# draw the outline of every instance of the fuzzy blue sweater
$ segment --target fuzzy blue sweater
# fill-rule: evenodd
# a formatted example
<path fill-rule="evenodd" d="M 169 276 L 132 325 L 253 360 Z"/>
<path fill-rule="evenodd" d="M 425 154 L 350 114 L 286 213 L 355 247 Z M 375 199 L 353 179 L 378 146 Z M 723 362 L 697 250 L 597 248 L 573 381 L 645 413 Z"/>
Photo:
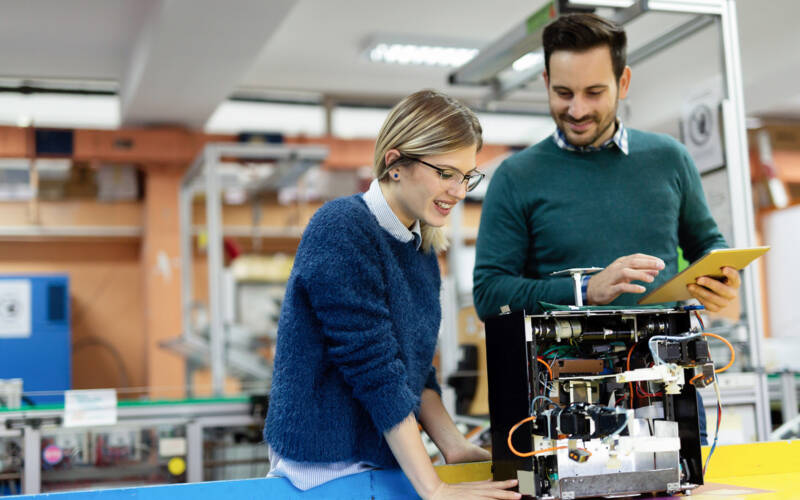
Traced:
<path fill-rule="evenodd" d="M 292 460 L 307 462 L 361 461 L 384 467 L 398 466 L 382 434 L 419 409 L 421 392 L 427 387 L 440 392 L 432 362 L 441 316 L 439 297 L 440 277 L 436 254 L 417 251 L 414 242 L 402 243 L 381 228 L 359 194 L 329 202 L 319 209 L 307 226 L 298 249 L 280 316 L 270 404 L 264 434 L 266 440 L 279 455 Z"/>

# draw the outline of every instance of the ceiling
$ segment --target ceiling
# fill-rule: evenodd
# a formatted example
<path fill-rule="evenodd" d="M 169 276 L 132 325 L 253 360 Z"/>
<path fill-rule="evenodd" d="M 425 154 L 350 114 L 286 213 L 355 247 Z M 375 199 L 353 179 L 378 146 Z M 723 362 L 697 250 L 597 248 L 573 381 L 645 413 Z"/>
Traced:
<path fill-rule="evenodd" d="M 123 125 L 174 124 L 200 128 L 220 103 L 233 95 L 294 101 L 339 102 L 387 105 L 420 88 L 436 87 L 475 104 L 487 89 L 446 85 L 449 68 L 392 65 L 370 62 L 365 55 L 366 42 L 372 38 L 387 37 L 483 47 L 504 34 L 544 4 L 546 0 L 474 2 L 459 0 L 407 0 L 400 2 L 365 0 L 46 0 L 4 0 L 0 26 L 0 76 L 6 88 L 28 81 L 64 88 L 106 89 L 119 93 Z M 737 1 L 746 110 L 750 115 L 800 118 L 800 50 L 800 34 L 795 25 L 800 16 L 800 3 L 795 0 L 770 0 L 768 10 L 762 0 Z M 683 97 L 718 73 L 720 49 L 716 30 L 711 27 L 636 67 L 626 114 L 636 125 L 668 129 Z M 681 21 L 680 16 L 648 15 L 627 27 L 632 50 L 649 36 Z M 547 109 L 540 80 L 495 106 L 502 109 L 524 111 Z"/>

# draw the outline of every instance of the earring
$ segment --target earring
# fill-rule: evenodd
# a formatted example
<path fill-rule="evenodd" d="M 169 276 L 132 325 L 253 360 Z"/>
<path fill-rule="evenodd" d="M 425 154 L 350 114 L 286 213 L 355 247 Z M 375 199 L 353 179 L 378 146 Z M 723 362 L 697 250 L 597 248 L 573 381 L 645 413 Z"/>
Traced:
<path fill-rule="evenodd" d="M 392 176 L 396 179 L 398 179 L 399 178 L 399 174 L 396 173 Z"/>

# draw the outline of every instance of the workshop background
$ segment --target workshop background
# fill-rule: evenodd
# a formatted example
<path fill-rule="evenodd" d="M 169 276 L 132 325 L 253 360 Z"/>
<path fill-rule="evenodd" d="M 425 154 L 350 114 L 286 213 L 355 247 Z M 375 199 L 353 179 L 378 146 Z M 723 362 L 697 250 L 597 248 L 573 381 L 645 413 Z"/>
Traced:
<path fill-rule="evenodd" d="M 486 3 L 457 1 L 291 0 L 5 0 L 0 5 L 0 423 L 0 495 L 103 487 L 263 477 L 269 467 L 260 432 L 268 397 L 277 321 L 285 285 L 303 228 L 316 209 L 327 200 L 365 190 L 370 181 L 374 139 L 390 107 L 402 97 L 422 88 L 436 88 L 464 101 L 477 112 L 485 131 L 478 167 L 490 175 L 505 157 L 548 136 L 554 130 L 542 80 L 540 50 L 504 62 L 483 56 L 553 2 L 498 0 Z M 800 314 L 796 305 L 800 238 L 800 77 L 800 3 L 793 0 L 737 0 L 738 47 L 724 43 L 719 23 L 688 12 L 645 14 L 627 24 L 633 76 L 629 97 L 619 107 L 627 126 L 671 134 L 685 143 L 695 158 L 713 214 L 728 242 L 770 245 L 772 250 L 748 269 L 740 301 L 718 314 L 706 314 L 706 323 L 737 347 L 737 363 L 719 378 L 727 416 L 719 429 L 721 445 L 799 437 L 797 374 L 800 370 Z M 454 211 L 448 231 L 453 246 L 442 257 L 444 317 L 436 360 L 445 389 L 444 400 L 464 432 L 479 438 L 489 423 L 483 328 L 471 305 L 472 266 L 484 184 Z M 725 104 L 731 64 L 740 74 L 743 120 Z M 732 169 L 730 149 L 734 129 L 746 129 L 746 148 Z M 474 58 L 484 84 L 458 70 Z"/>

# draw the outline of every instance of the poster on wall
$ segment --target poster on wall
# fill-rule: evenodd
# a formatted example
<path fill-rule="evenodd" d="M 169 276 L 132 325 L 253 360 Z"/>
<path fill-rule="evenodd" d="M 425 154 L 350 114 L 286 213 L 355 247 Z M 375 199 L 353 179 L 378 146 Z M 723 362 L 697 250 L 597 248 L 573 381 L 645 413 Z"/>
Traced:
<path fill-rule="evenodd" d="M 31 336 L 31 284 L 29 280 L 21 279 L 0 279 L 0 338 L 25 338 Z"/>
<path fill-rule="evenodd" d="M 702 173 L 715 169 L 724 165 L 724 159 L 720 113 L 720 106 L 722 95 L 721 88 L 714 84 L 710 84 L 696 90 L 683 104 L 681 117 L 681 130 L 682 140 L 698 169 Z"/>

